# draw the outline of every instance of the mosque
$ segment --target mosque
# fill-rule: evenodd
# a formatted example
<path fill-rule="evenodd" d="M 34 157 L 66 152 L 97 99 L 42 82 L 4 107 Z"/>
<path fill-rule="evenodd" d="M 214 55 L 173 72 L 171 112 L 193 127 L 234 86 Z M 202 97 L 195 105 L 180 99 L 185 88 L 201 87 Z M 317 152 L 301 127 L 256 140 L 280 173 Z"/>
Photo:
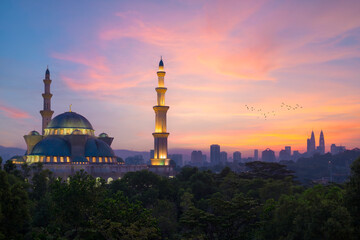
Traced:
<path fill-rule="evenodd" d="M 163 60 L 161 59 L 159 64 L 158 79 L 158 87 L 156 88 L 158 105 L 154 106 L 155 115 L 154 150 L 154 157 L 151 161 L 151 165 L 125 165 L 123 160 L 115 155 L 111 147 L 114 138 L 105 133 L 100 133 L 97 137 L 91 123 L 83 116 L 78 113 L 71 111 L 71 104 L 69 111 L 58 115 L 52 118 L 54 112 L 51 108 L 51 101 L 52 95 L 50 91 L 51 81 L 49 68 L 45 72 L 43 100 L 43 110 L 39 111 L 42 117 L 42 134 L 36 131 L 32 131 L 23 137 L 28 147 L 24 156 L 13 159 L 14 164 L 21 164 L 26 163 L 30 164 L 37 163 L 42 163 L 44 167 L 52 171 L 56 177 L 67 177 L 82 169 L 95 177 L 101 177 L 107 179 L 115 179 L 120 177 L 127 172 L 147 169 L 162 175 L 171 176 L 173 169 L 169 164 L 167 142 L 168 133 L 166 131 L 166 113 L 169 107 L 165 105 L 165 93 L 167 89 L 164 86 L 164 79 L 165 73 Z"/>

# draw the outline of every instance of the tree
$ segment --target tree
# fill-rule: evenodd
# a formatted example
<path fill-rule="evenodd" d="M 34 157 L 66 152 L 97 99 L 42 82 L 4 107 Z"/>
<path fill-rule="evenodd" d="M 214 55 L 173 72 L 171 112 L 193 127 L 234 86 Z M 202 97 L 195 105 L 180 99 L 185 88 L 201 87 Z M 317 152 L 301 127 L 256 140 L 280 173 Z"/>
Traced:
<path fill-rule="evenodd" d="M 358 236 L 360 235 L 360 158 L 356 159 L 351 166 L 351 175 L 346 185 L 346 204 L 348 209 L 352 216 L 353 220 L 354 227 Z"/>
<path fill-rule="evenodd" d="M 1 170 L 0 171 L 0 239 L 22 239 L 22 237 L 29 228 L 30 217 L 29 212 L 29 199 L 26 191 L 24 183 L 18 178 Z"/>
<path fill-rule="evenodd" d="M 240 175 L 246 178 L 258 178 L 269 179 L 269 178 L 276 179 L 280 179 L 278 180 L 284 179 L 290 177 L 292 178 L 294 172 L 290 170 L 286 169 L 286 166 L 278 163 L 269 162 L 253 161 L 254 162 L 250 162 L 246 163 L 246 167 L 250 170 Z"/>

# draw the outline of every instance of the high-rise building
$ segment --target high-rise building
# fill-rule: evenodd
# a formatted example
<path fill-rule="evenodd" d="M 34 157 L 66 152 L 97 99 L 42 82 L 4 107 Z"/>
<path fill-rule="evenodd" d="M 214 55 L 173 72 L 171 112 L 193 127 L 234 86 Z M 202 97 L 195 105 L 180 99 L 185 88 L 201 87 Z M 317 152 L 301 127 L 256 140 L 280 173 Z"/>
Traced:
<path fill-rule="evenodd" d="M 301 155 L 299 151 L 298 150 L 294 150 L 293 153 L 292 159 L 295 161 L 297 161 L 300 157 L 301 159 Z"/>
<path fill-rule="evenodd" d="M 220 146 L 216 144 L 214 144 L 210 146 L 210 162 L 212 165 L 216 165 L 220 163 Z"/>
<path fill-rule="evenodd" d="M 233 153 L 233 162 L 236 163 L 240 163 L 241 161 L 241 152 L 237 151 Z"/>
<path fill-rule="evenodd" d="M 207 156 L 208 155 L 204 154 L 202 156 L 202 162 L 203 164 L 207 163 Z"/>
<path fill-rule="evenodd" d="M 337 146 L 334 144 L 332 144 L 331 147 L 331 154 L 333 155 L 344 152 L 345 150 L 346 152 L 346 150 L 345 146 Z"/>
<path fill-rule="evenodd" d="M 280 161 L 285 160 L 291 160 L 291 146 L 285 146 L 285 149 L 280 151 L 279 154 L 279 159 Z"/>
<path fill-rule="evenodd" d="M 307 152 L 308 154 L 312 154 L 314 153 L 316 149 L 316 146 L 314 133 L 312 130 L 311 137 L 310 139 L 307 139 Z"/>
<path fill-rule="evenodd" d="M 50 72 L 48 68 L 47 69 L 45 75 L 45 79 L 43 80 L 44 84 L 44 94 L 42 94 L 43 98 L 43 110 L 40 111 L 40 113 L 42 117 L 42 132 L 43 136 L 45 134 L 44 130 L 45 130 L 52 119 L 52 114 L 53 116 L 54 111 L 51 110 L 51 101 L 52 95 L 50 92 L 50 86 L 52 81 L 50 78 Z"/>
<path fill-rule="evenodd" d="M 254 152 L 254 159 L 252 160 L 257 161 L 259 160 L 258 149 L 255 149 Z"/>
<path fill-rule="evenodd" d="M 193 151 L 191 155 L 191 160 L 192 164 L 196 165 L 197 166 L 202 166 L 202 152 L 200 151 Z"/>
<path fill-rule="evenodd" d="M 276 160 L 274 151 L 272 151 L 272 150 L 268 148 L 262 152 L 262 161 L 267 162 L 275 162 Z"/>
<path fill-rule="evenodd" d="M 159 64 L 159 69 L 157 73 L 158 79 L 158 87 L 155 89 L 157 93 L 157 105 L 153 107 L 156 116 L 155 121 L 155 132 L 152 134 L 154 138 L 154 158 L 151 159 L 151 165 L 169 165 L 168 150 L 168 143 L 167 139 L 169 135 L 166 128 L 166 116 L 169 106 L 165 106 L 165 94 L 167 90 L 164 84 L 164 78 L 166 73 L 164 70 L 164 63 L 161 57 Z"/>
<path fill-rule="evenodd" d="M 223 151 L 220 153 L 220 162 L 222 163 L 226 163 L 227 161 L 227 152 Z"/>
<path fill-rule="evenodd" d="M 291 156 L 291 146 L 285 146 L 285 150 L 288 155 Z"/>
<path fill-rule="evenodd" d="M 169 153 L 169 158 L 175 162 L 176 164 L 176 166 L 182 167 L 183 165 L 183 155 L 181 154 L 172 154 L 170 155 Z"/>
<path fill-rule="evenodd" d="M 319 141 L 319 149 L 318 147 L 320 154 L 325 154 L 325 143 L 323 131 L 321 130 Z"/>

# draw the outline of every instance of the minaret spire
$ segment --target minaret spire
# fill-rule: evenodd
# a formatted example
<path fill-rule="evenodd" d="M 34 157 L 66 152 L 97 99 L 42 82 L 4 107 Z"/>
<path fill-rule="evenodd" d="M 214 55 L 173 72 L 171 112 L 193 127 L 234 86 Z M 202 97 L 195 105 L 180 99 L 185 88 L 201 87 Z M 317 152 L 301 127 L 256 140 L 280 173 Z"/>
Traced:
<path fill-rule="evenodd" d="M 43 80 L 44 84 L 44 93 L 42 94 L 43 98 L 43 110 L 40 111 L 40 113 L 42 117 L 42 133 L 44 136 L 44 130 L 47 126 L 51 120 L 52 116 L 54 112 L 51 109 L 51 99 L 52 95 L 50 92 L 50 85 L 52 81 L 50 78 L 50 72 L 48 68 L 48 66 L 45 73 L 45 79 Z"/>
<path fill-rule="evenodd" d="M 164 78 L 166 73 L 164 70 L 164 64 L 161 56 L 159 64 L 159 69 L 157 73 L 158 77 L 158 87 L 155 89 L 157 93 L 157 105 L 153 107 L 156 116 L 155 119 L 155 132 L 153 133 L 154 141 L 154 157 L 151 161 L 151 165 L 169 165 L 168 152 L 167 139 L 169 134 L 166 128 L 166 116 L 169 106 L 165 106 L 165 94 L 167 90 L 164 86 Z"/>

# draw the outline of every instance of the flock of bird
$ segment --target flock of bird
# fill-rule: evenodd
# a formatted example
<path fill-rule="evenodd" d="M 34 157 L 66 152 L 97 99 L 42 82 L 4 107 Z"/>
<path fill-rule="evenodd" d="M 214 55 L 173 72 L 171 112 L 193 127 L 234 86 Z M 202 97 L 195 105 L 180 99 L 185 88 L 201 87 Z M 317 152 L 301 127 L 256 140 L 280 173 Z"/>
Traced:
<path fill-rule="evenodd" d="M 276 110 L 266 111 L 260 108 L 256 108 L 248 105 L 246 104 L 245 106 L 248 111 L 254 112 L 259 114 L 257 118 L 263 118 L 266 120 L 270 117 L 274 117 L 279 112 Z M 285 104 L 283 101 L 280 107 L 281 110 L 286 110 L 288 111 L 295 110 L 303 108 L 304 107 L 298 104 L 294 105 Z"/>

